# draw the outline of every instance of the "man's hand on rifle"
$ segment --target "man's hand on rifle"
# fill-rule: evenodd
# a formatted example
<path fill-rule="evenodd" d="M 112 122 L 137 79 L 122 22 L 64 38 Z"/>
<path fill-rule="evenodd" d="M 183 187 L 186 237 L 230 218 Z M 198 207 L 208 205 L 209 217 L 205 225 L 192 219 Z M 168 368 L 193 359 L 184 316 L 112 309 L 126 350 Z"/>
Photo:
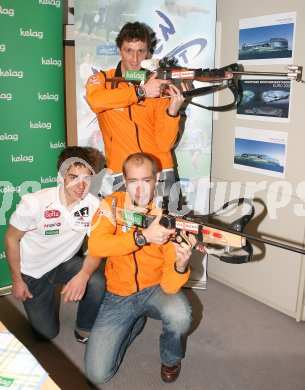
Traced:
<path fill-rule="evenodd" d="M 188 264 L 189 259 L 192 253 L 192 249 L 189 245 L 184 242 L 183 242 L 179 244 L 173 243 L 175 247 L 176 253 L 176 268 L 179 272 L 183 273 L 185 270 Z"/>
<path fill-rule="evenodd" d="M 178 244 L 177 242 L 173 242 L 174 245 L 176 250 L 176 269 L 180 272 L 184 272 L 188 264 L 188 261 L 192 253 L 192 250 L 195 249 L 203 253 L 206 253 L 204 247 L 201 243 L 197 241 L 196 237 L 192 234 L 188 234 L 187 237 L 186 241 L 181 242 Z"/>
<path fill-rule="evenodd" d="M 166 87 L 169 82 L 168 80 L 157 79 L 158 74 L 154 73 L 153 75 L 149 77 L 148 81 L 144 84 L 143 88 L 145 89 L 145 98 L 153 98 L 160 97 L 164 91 Z"/>
<path fill-rule="evenodd" d="M 177 116 L 179 110 L 185 99 L 185 98 L 179 88 L 174 85 L 170 80 L 157 79 L 158 75 L 157 72 L 150 76 L 148 80 L 143 87 L 145 90 L 145 98 L 153 98 L 160 97 L 166 90 L 166 94 L 170 99 L 170 104 L 168 110 L 169 115 L 173 116 Z M 182 91 L 187 91 L 187 87 L 186 87 L 185 83 L 181 83 Z"/>
<path fill-rule="evenodd" d="M 175 116 L 177 115 L 179 110 L 185 99 L 182 94 L 180 90 L 173 84 L 169 84 L 167 89 L 166 92 L 171 96 L 170 103 L 168 110 L 168 112 L 171 116 Z M 187 89 L 186 85 L 182 82 L 181 85 L 182 91 L 186 91 Z"/>
<path fill-rule="evenodd" d="M 162 215 L 158 215 L 154 220 L 148 228 L 143 230 L 142 232 L 147 241 L 147 243 L 151 243 L 160 245 L 164 244 L 169 241 L 170 237 L 174 234 L 175 234 L 175 229 L 168 229 L 160 225 L 159 223 L 162 217 Z"/>

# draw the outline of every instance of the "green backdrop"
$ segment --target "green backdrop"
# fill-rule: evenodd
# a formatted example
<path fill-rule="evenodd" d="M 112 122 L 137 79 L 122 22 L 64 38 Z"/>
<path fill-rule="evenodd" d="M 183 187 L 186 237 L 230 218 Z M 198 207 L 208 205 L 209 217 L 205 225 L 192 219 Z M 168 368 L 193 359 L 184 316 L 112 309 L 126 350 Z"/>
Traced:
<path fill-rule="evenodd" d="M 9 219 L 17 204 L 23 194 L 56 184 L 57 173 L 56 166 L 57 157 L 60 151 L 65 145 L 63 58 L 62 11 L 62 0 L 0 0 L 0 147 L 1 163 L 0 186 L 0 288 L 11 284 L 10 274 L 6 259 L 4 247 L 4 238 Z"/>

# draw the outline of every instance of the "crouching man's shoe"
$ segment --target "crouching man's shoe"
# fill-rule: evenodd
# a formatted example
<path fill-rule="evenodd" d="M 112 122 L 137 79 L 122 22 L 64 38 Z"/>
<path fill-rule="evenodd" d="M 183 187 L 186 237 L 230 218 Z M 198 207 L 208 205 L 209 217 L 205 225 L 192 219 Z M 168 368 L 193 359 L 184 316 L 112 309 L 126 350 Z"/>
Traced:
<path fill-rule="evenodd" d="M 85 344 L 87 343 L 90 334 L 91 333 L 87 331 L 83 331 L 77 328 L 76 328 L 74 332 L 75 337 L 78 342 Z"/>
<path fill-rule="evenodd" d="M 181 368 L 181 364 L 180 362 L 174 366 L 170 367 L 167 366 L 163 364 L 161 364 L 161 377 L 164 382 L 169 383 L 176 381 L 176 380 L 179 376 Z"/>

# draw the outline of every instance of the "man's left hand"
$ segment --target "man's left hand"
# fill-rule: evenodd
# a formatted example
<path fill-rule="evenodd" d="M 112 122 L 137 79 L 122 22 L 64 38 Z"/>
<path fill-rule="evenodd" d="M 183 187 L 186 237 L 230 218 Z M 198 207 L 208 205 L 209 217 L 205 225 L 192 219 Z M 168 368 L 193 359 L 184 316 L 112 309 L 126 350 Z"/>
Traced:
<path fill-rule="evenodd" d="M 64 303 L 67 303 L 69 301 L 77 301 L 81 300 L 85 292 L 87 284 L 89 277 L 85 272 L 81 271 L 75 275 L 64 287 L 61 292 L 61 295 L 64 295 Z"/>
<path fill-rule="evenodd" d="M 180 90 L 173 84 L 169 84 L 168 86 L 167 93 L 171 96 L 172 96 L 170 99 L 170 103 L 168 109 L 168 113 L 173 116 L 176 116 L 183 103 L 185 99 L 182 94 Z M 187 90 L 185 83 L 181 83 L 182 90 L 185 91 Z"/>
<path fill-rule="evenodd" d="M 184 242 L 183 242 L 179 244 L 175 243 L 173 243 L 175 247 L 176 253 L 176 267 L 180 272 L 184 272 L 188 264 L 188 261 L 192 253 L 192 248 Z"/>

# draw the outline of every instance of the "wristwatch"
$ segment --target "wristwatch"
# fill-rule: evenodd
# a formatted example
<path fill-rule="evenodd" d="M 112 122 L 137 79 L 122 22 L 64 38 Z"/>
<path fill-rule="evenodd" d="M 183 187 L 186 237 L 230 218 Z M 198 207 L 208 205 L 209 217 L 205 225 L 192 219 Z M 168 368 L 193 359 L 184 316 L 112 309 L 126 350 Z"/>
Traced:
<path fill-rule="evenodd" d="M 146 92 L 145 88 L 141 87 L 139 87 L 136 89 L 136 93 L 139 100 L 144 100 L 146 93 Z"/>
<path fill-rule="evenodd" d="M 134 233 L 134 239 L 135 243 L 138 247 L 142 247 L 146 245 L 147 245 L 147 241 L 143 234 L 141 230 L 135 230 Z"/>

